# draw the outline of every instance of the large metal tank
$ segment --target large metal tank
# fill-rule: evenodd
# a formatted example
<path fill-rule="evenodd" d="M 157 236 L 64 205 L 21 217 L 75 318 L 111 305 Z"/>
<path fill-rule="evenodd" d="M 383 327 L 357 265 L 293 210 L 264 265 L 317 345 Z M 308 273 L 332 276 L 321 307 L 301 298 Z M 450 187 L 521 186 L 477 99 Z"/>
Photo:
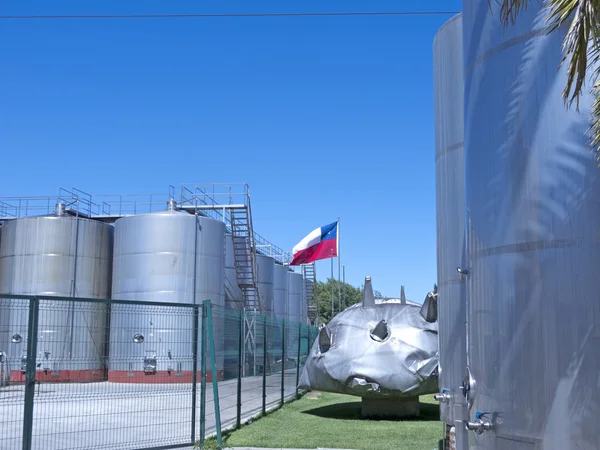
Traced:
<path fill-rule="evenodd" d="M 288 275 L 289 269 L 285 266 L 277 264 L 274 267 L 274 316 L 281 320 L 288 320 Z"/>
<path fill-rule="evenodd" d="M 600 265 L 598 230 L 600 222 L 600 183 L 598 169 L 589 146 L 590 107 L 595 98 L 586 93 L 592 81 L 588 81 L 578 110 L 565 108 L 561 95 L 567 80 L 565 69 L 556 70 L 562 58 L 561 44 L 569 23 L 551 34 L 546 33 L 548 10 L 537 2 L 531 2 L 513 26 L 503 27 L 499 19 L 499 5 L 483 0 L 464 0 L 463 7 L 465 91 L 465 143 L 466 205 L 468 213 L 467 309 L 469 383 L 465 386 L 470 407 L 470 448 L 529 450 L 600 448 L 598 373 L 600 369 L 600 279 L 596 270 Z"/>
<path fill-rule="evenodd" d="M 304 303 L 302 284 L 303 280 L 302 274 L 293 272 L 288 272 L 289 286 L 289 292 L 288 301 L 289 321 L 295 324 L 302 323 L 302 310 Z"/>
<path fill-rule="evenodd" d="M 433 45 L 434 63 L 435 135 L 437 253 L 439 348 L 440 359 L 439 394 L 441 420 L 446 423 L 448 437 L 453 426 L 457 450 L 467 449 L 467 437 L 462 421 L 467 419 L 467 410 L 461 388 L 466 362 L 466 295 L 465 280 L 458 275 L 456 268 L 465 266 L 465 201 L 464 178 L 464 132 L 462 36 L 462 16 L 458 14 L 445 23 L 436 34 Z"/>
<path fill-rule="evenodd" d="M 216 306 L 213 317 L 218 379 L 223 377 L 223 342 L 222 309 L 224 305 L 225 237 L 225 224 L 216 220 L 173 210 L 163 212 L 120 218 L 115 225 L 114 267 L 113 272 L 113 299 L 192 304 L 201 305 L 207 298 Z M 143 305 L 114 305 L 111 314 L 111 329 L 109 381 L 135 383 L 171 383 L 190 382 L 193 376 L 193 308 L 171 308 Z M 198 360 L 201 353 L 198 347 Z M 212 380 L 212 371 L 208 375 Z"/>
<path fill-rule="evenodd" d="M 289 331 L 287 339 L 288 343 L 287 347 L 289 351 L 289 358 L 297 359 L 298 349 L 299 329 L 302 319 L 301 310 L 303 302 L 302 287 L 302 274 L 288 271 L 287 275 L 288 279 L 288 329 Z"/>
<path fill-rule="evenodd" d="M 113 226 L 96 221 L 64 215 L 64 209 L 61 204 L 57 209 L 57 215 L 28 217 L 4 221 L 0 251 L 0 293 L 7 294 L 40 295 L 63 297 L 110 298 L 110 287 L 112 260 Z M 39 309 L 37 354 L 38 380 L 60 382 L 83 382 L 104 380 L 106 375 L 107 304 L 41 300 Z M 28 301 L 3 299 L 3 315 L 9 309 L 8 326 L 9 341 L 6 352 L 12 382 L 25 380 L 24 370 L 28 327 Z"/>
<path fill-rule="evenodd" d="M 275 260 L 270 257 L 258 254 L 256 257 L 258 276 L 258 287 L 261 304 L 262 304 L 263 314 L 267 316 L 273 316 L 274 312 L 274 288 L 275 266 Z"/>
<path fill-rule="evenodd" d="M 270 351 L 273 353 L 273 360 L 277 361 L 281 360 L 283 340 L 282 332 L 286 333 L 285 342 L 285 350 L 284 361 L 290 352 L 289 345 L 289 334 L 285 331 L 289 329 L 287 305 L 288 307 L 288 268 L 279 264 L 275 264 L 274 269 L 273 290 L 274 294 L 273 301 L 273 316 L 279 326 L 273 328 L 273 333 L 269 336 L 273 344 Z"/>
<path fill-rule="evenodd" d="M 227 234 L 225 240 L 225 306 L 230 309 L 241 310 L 244 306 L 244 300 L 243 293 L 238 284 L 234 250 L 233 237 L 231 234 Z"/>

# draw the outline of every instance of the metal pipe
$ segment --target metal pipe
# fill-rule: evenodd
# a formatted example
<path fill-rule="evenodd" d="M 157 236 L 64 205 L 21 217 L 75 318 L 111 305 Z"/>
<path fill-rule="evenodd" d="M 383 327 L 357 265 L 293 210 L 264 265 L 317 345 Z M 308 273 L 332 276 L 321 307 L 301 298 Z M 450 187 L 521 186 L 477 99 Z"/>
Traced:
<path fill-rule="evenodd" d="M 246 209 L 246 205 L 240 204 L 227 204 L 223 205 L 219 204 L 211 205 L 184 205 L 178 204 L 177 209 L 185 211 L 205 210 L 236 209 Z"/>
<path fill-rule="evenodd" d="M 282 323 L 282 328 L 281 326 L 282 334 L 282 340 L 281 363 L 281 405 L 285 404 L 284 403 L 285 395 L 285 353 L 286 347 L 285 349 L 286 342 L 285 338 L 286 334 L 286 320 L 284 319 Z"/>
<path fill-rule="evenodd" d="M 301 351 L 302 329 L 302 324 L 300 323 L 297 325 L 299 326 L 298 341 L 297 365 L 296 370 L 296 387 L 295 392 L 297 399 L 299 395 L 299 393 L 298 388 L 300 376 L 300 369 Z"/>
<path fill-rule="evenodd" d="M 240 316 L 238 334 L 238 363 L 237 386 L 237 405 L 236 424 L 236 428 L 240 428 L 241 424 L 242 393 L 242 365 L 244 349 L 243 346 L 244 313 L 244 310 L 240 311 Z"/>
<path fill-rule="evenodd" d="M 267 317 L 262 315 L 264 325 L 263 326 L 263 368 L 262 391 L 262 415 L 266 414 L 266 378 L 267 356 Z"/>
<path fill-rule="evenodd" d="M 191 442 L 193 446 L 195 443 L 195 436 L 196 414 L 197 392 L 197 361 L 198 351 L 197 353 L 198 345 L 199 323 L 199 306 L 194 306 L 194 326 L 192 340 L 193 344 L 192 353 L 193 357 L 192 378 L 192 394 L 191 429 Z"/>
<path fill-rule="evenodd" d="M 39 298 L 33 297 L 29 303 L 29 326 L 28 330 L 27 351 L 26 377 L 23 421 L 23 433 L 22 450 L 32 450 L 33 413 L 35 390 L 36 370 L 37 338 L 39 311 Z"/>
<path fill-rule="evenodd" d="M 206 324 L 207 322 L 206 317 L 207 315 L 205 303 L 202 306 L 202 323 L 201 354 L 201 398 L 200 439 L 200 449 L 203 446 L 205 437 L 206 402 L 206 333 Z"/>

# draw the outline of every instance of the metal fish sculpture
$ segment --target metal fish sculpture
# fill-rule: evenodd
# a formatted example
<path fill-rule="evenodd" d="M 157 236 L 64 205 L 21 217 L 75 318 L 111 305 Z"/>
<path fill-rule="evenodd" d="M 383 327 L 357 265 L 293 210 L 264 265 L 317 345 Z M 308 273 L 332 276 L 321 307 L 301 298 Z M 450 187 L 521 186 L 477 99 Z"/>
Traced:
<path fill-rule="evenodd" d="M 423 305 L 407 302 L 403 295 L 399 300 L 375 300 L 370 276 L 365 278 L 363 302 L 352 306 L 337 315 L 326 325 L 321 325 L 319 333 L 309 353 L 299 384 L 299 388 L 354 395 L 365 398 L 380 398 L 413 397 L 438 392 L 438 346 L 437 295 L 436 291 L 428 293 Z"/>

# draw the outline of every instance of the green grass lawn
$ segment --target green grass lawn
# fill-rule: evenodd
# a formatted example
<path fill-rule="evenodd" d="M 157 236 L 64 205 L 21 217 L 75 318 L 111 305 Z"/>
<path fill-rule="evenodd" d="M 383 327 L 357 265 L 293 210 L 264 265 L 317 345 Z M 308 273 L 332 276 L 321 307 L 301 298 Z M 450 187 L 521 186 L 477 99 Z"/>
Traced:
<path fill-rule="evenodd" d="M 289 403 L 282 408 L 236 431 L 226 434 L 223 443 L 224 447 L 238 447 L 243 446 L 281 448 L 315 448 L 319 447 L 370 450 L 428 450 L 437 449 L 438 443 L 442 436 L 442 426 L 439 420 L 439 407 L 434 401 L 432 395 L 421 396 L 421 418 L 409 420 L 368 420 L 360 419 L 360 411 L 361 403 L 359 397 L 337 394 L 323 393 L 319 397 L 305 396 L 299 400 Z M 216 441 L 206 442 L 206 448 L 216 448 Z"/>

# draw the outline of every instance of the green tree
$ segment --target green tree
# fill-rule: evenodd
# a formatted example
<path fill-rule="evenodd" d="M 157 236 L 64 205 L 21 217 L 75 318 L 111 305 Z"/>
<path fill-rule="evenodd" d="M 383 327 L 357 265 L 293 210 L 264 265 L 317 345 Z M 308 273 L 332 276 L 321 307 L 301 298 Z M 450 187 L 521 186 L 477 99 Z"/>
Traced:
<path fill-rule="evenodd" d="M 591 93 L 596 97 L 592 107 L 593 124 L 591 131 L 597 162 L 600 162 L 600 63 L 600 0 L 544 0 L 545 7 L 549 8 L 550 14 L 548 22 L 547 33 L 553 32 L 566 22 L 570 26 L 563 42 L 564 55 L 559 66 L 567 63 L 567 83 L 563 91 L 563 98 L 567 107 L 572 106 L 574 102 L 577 109 L 579 105 L 579 101 L 585 82 L 588 68 L 593 68 Z M 510 23 L 514 24 L 519 14 L 526 9 L 530 0 L 500 0 L 500 19 L 505 27 Z"/>
<path fill-rule="evenodd" d="M 320 323 L 326 323 L 330 321 L 332 317 L 331 310 L 331 291 L 333 282 L 334 294 L 334 302 L 335 314 L 338 314 L 338 284 L 337 280 L 328 279 L 326 282 L 317 282 L 313 289 L 314 302 L 318 299 Z M 363 286 L 355 287 L 347 283 L 340 282 L 341 286 L 342 306 L 342 311 L 354 304 L 362 302 L 363 298 Z M 383 298 L 382 294 L 378 291 L 374 291 L 375 298 Z"/>

